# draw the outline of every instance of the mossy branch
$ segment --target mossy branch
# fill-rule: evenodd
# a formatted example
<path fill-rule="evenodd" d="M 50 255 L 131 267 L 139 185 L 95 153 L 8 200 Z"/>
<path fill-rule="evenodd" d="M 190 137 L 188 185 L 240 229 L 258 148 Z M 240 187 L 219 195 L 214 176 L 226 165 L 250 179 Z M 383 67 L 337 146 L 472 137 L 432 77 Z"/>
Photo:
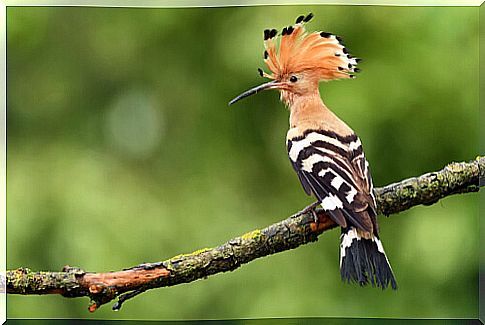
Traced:
<path fill-rule="evenodd" d="M 87 296 L 93 301 L 88 310 L 94 311 L 102 305 L 118 297 L 118 301 L 114 304 L 113 309 L 119 309 L 124 301 L 150 289 L 191 282 L 218 273 L 235 270 L 240 266 L 260 257 L 295 248 L 304 244 L 315 241 L 322 232 L 336 227 L 335 223 L 326 216 L 322 211 L 317 209 L 319 221 L 315 223 L 312 213 L 305 209 L 286 219 L 260 230 L 255 230 L 233 239 L 215 248 L 199 250 L 189 254 L 183 254 L 161 262 L 143 264 L 117 272 L 100 273 L 86 272 L 81 269 L 65 266 L 61 272 L 34 272 L 26 268 L 7 271 L 0 281 L 6 284 L 7 294 L 60 294 L 68 298 Z M 375 193 L 379 212 L 385 215 L 395 214 L 421 204 L 430 205 L 447 196 L 460 193 L 477 192 L 485 183 L 485 157 L 477 157 L 474 161 L 467 163 L 451 163 L 440 171 L 428 173 L 416 178 L 411 178 L 380 188 L 375 188 Z"/>

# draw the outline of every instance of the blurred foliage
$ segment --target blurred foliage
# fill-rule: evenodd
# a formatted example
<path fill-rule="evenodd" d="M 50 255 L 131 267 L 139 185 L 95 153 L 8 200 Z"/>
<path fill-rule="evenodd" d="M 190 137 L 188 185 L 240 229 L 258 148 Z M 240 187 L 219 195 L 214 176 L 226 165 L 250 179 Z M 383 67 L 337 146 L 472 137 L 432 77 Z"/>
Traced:
<path fill-rule="evenodd" d="M 342 36 L 353 54 L 364 59 L 358 79 L 321 84 L 324 102 L 361 135 L 373 172 L 376 187 L 443 167 L 448 162 L 474 159 L 478 152 L 478 8 L 342 6 L 264 6 L 256 7 L 168 9 L 8 7 L 7 11 L 8 81 L 7 268 L 26 266 L 36 270 L 60 270 L 65 263 L 93 271 L 116 270 L 143 262 L 163 260 L 174 255 L 216 245 L 245 232 L 277 222 L 313 202 L 304 193 L 288 161 L 285 145 L 288 115 L 275 92 L 265 92 L 227 108 L 227 102 L 242 91 L 262 81 L 255 68 L 262 67 L 262 29 L 270 27 L 284 28 L 302 13 L 313 12 L 316 17 L 308 28 L 329 31 Z M 338 266 L 339 231 L 326 232 L 317 243 L 252 262 L 237 271 L 190 284 L 150 291 L 127 303 L 120 313 L 113 313 L 108 306 L 88 315 L 86 299 L 66 299 L 60 296 L 8 296 L 8 317 L 160 319 L 197 319 L 322 316 L 373 317 L 477 317 L 478 293 L 478 195 L 472 194 L 447 198 L 430 207 L 418 207 L 390 218 L 380 218 L 381 235 L 401 289 L 396 292 L 341 284 Z"/>

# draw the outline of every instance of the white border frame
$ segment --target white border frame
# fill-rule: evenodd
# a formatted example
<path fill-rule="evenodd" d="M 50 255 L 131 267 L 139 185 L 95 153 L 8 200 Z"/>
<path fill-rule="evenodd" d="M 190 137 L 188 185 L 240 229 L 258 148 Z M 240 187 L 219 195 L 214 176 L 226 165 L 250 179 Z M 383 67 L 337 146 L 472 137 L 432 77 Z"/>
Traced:
<path fill-rule="evenodd" d="M 6 7 L 11 6 L 66 6 L 109 7 L 154 7 L 173 8 L 196 7 L 226 7 L 249 6 L 276 5 L 361 5 L 406 6 L 481 6 L 485 0 L 428 0 L 424 3 L 420 0 L 409 0 L 396 2 L 396 0 L 369 0 L 365 1 L 357 0 L 316 0 L 312 1 L 304 0 L 210 0 L 168 0 L 138 0 L 134 6 L 133 0 L 94 0 L 90 1 L 76 0 L 0 0 L 0 20 L 3 24 L 0 29 L 0 100 L 0 143 L 2 147 L 0 155 L 0 320 L 1 324 L 6 322 L 6 252 L 6 147 L 6 94 L 6 88 L 7 84 L 6 75 Z M 481 307 L 480 301 L 478 308 L 480 313 Z M 479 319 L 484 315 L 477 315 Z M 236 1 L 241 4 L 235 4 Z"/>

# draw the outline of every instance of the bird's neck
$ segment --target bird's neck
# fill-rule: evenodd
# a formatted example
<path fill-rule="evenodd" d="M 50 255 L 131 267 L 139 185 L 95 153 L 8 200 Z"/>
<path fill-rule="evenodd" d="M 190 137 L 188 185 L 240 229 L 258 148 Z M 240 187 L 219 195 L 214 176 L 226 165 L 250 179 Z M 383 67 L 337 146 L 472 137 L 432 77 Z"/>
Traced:
<path fill-rule="evenodd" d="M 290 111 L 290 128 L 298 130 L 297 134 L 305 130 L 312 129 L 318 129 L 331 130 L 340 134 L 343 136 L 353 134 L 353 130 L 349 127 L 332 112 L 329 110 L 323 102 L 318 91 L 308 95 L 295 97 L 293 101 L 289 107 Z"/>

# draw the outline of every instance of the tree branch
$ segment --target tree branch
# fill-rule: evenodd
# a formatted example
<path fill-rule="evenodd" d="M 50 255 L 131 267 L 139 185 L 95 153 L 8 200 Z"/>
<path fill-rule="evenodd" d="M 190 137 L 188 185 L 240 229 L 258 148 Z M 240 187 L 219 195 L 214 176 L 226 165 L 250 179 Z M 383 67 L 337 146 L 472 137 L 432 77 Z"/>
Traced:
<path fill-rule="evenodd" d="M 314 222 L 313 215 L 307 208 L 286 219 L 260 230 L 255 230 L 233 239 L 215 248 L 199 250 L 189 254 L 182 254 L 161 262 L 141 264 L 121 271 L 104 273 L 85 272 L 81 269 L 67 266 L 60 272 L 34 272 L 26 268 L 6 271 L 6 277 L 1 277 L 0 282 L 6 283 L 7 294 L 61 294 L 68 298 L 87 296 L 93 301 L 88 310 L 92 312 L 102 305 L 118 297 L 118 302 L 113 305 L 114 310 L 120 309 L 123 302 L 149 289 L 191 282 L 218 273 L 235 270 L 242 265 L 260 257 L 291 249 L 316 240 L 321 233 L 338 226 L 319 209 L 317 209 L 318 223 Z M 430 205 L 447 196 L 460 193 L 477 192 L 481 186 L 485 185 L 485 157 L 478 157 L 473 161 L 466 163 L 451 163 L 442 170 L 425 174 L 419 177 L 411 178 L 380 188 L 375 189 L 378 211 L 385 215 L 395 214 L 421 204 Z"/>

